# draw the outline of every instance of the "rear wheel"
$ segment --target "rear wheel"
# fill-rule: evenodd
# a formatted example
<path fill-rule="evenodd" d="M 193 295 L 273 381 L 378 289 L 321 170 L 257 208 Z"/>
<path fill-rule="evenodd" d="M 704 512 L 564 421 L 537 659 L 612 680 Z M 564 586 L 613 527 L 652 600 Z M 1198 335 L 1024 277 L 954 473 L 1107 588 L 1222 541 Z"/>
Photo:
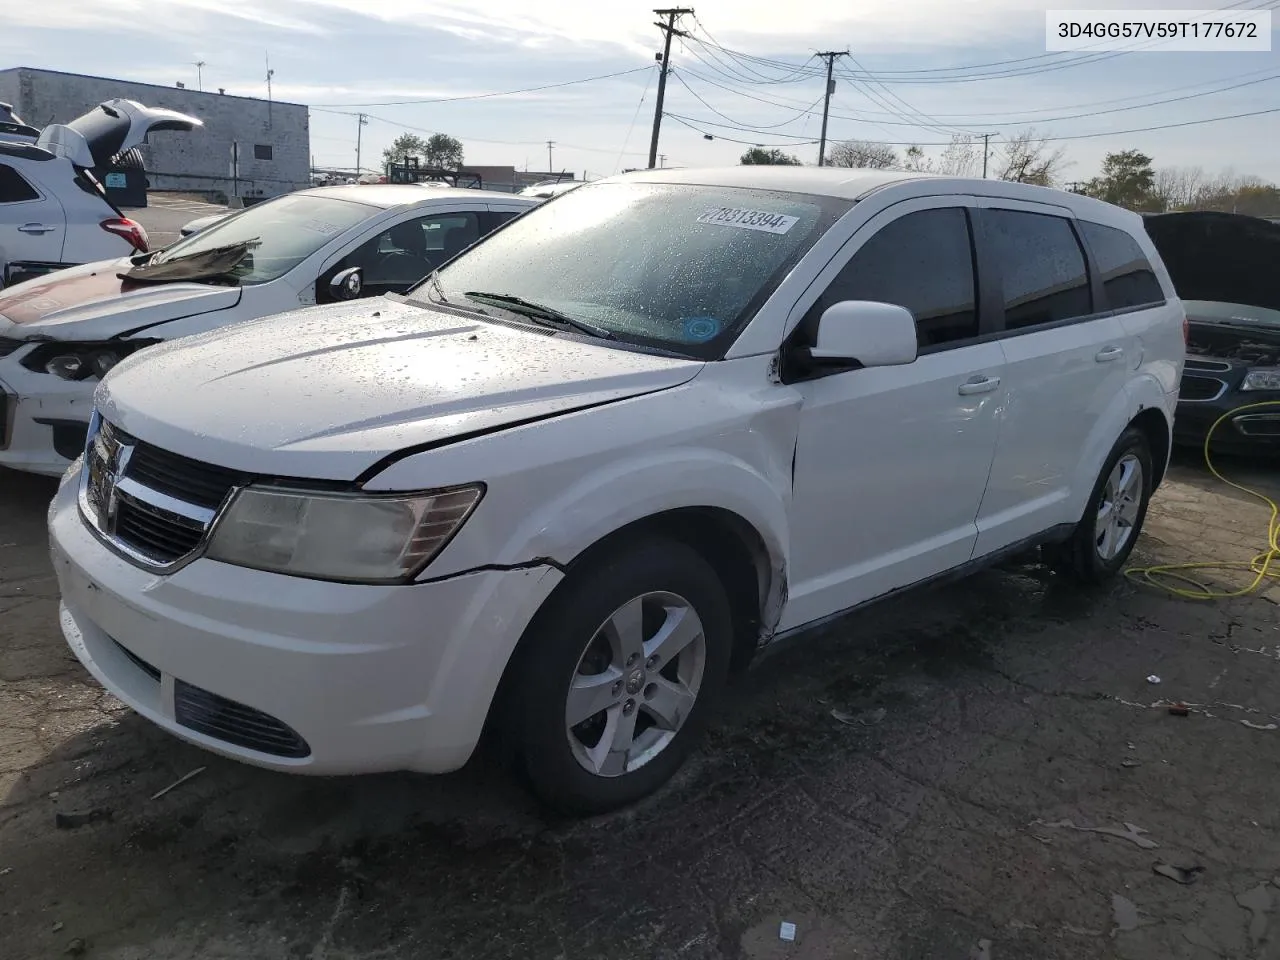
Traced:
<path fill-rule="evenodd" d="M 532 626 L 511 687 L 518 701 L 516 737 L 524 770 L 536 794 L 551 807 L 568 814 L 595 814 L 631 803 L 658 788 L 676 772 L 698 740 L 711 707 L 725 685 L 732 646 L 732 622 L 725 590 L 713 568 L 695 550 L 676 542 L 653 539 L 573 572 Z"/>
<path fill-rule="evenodd" d="M 1048 558 L 1056 570 L 1083 583 L 1100 583 L 1119 572 L 1130 556 L 1142 527 L 1151 494 L 1154 475 L 1149 443 L 1142 431 L 1131 427 L 1119 439 L 1105 462 L 1083 517 L 1069 540 L 1047 550 Z"/>

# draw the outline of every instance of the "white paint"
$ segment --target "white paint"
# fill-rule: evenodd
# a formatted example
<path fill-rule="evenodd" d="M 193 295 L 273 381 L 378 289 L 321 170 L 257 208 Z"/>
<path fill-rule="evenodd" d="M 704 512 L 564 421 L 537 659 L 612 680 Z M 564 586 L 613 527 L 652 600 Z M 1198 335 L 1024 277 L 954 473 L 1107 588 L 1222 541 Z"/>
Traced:
<path fill-rule="evenodd" d="M 1171 300 L 1165 307 L 927 352 L 911 361 L 891 351 L 858 368 L 783 384 L 776 362 L 785 337 L 839 269 L 882 227 L 915 210 L 993 203 L 1039 204 L 1128 230 L 1153 255 L 1137 216 L 1079 197 L 1015 185 L 832 171 L 741 170 L 673 172 L 689 183 L 723 180 L 781 190 L 781 182 L 859 201 L 792 269 L 721 361 L 705 363 L 629 351 L 616 344 L 522 330 L 384 300 L 302 310 L 157 348 L 114 371 L 98 389 L 102 415 L 143 440 L 195 459 L 283 477 L 349 481 L 368 471 L 367 492 L 421 490 L 483 482 L 482 502 L 413 588 L 320 583 L 197 559 L 168 577 L 146 573 L 117 556 L 86 530 L 67 481 L 50 511 L 53 548 L 65 605 L 63 625 L 74 651 L 102 683 L 155 722 L 206 747 L 262 765 L 312 772 L 453 769 L 471 753 L 512 650 L 569 563 L 602 538 L 637 520 L 679 508 L 714 508 L 734 515 L 755 532 L 763 548 L 763 634 L 803 625 L 955 567 L 1062 522 L 1078 521 L 1109 449 L 1138 410 L 1153 406 L 1171 419 L 1182 358 L 1181 311 L 1162 266 L 1156 266 Z M 307 761 L 279 761 L 183 730 L 166 713 L 166 685 L 140 684 L 137 671 L 105 639 L 109 634 L 162 671 L 276 715 L 299 731 L 316 751 Z M 1141 358 L 1133 363 L 1094 363 L 1094 356 L 1115 344 Z"/>

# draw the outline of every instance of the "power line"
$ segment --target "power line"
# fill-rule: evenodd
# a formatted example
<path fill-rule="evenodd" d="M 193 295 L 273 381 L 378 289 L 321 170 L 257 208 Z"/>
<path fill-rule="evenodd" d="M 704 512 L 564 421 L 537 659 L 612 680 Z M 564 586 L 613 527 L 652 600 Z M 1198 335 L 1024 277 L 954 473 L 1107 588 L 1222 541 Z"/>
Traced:
<path fill-rule="evenodd" d="M 757 141 L 736 139 L 731 137 L 716 135 L 714 137 L 695 125 L 696 121 L 691 122 L 676 114 L 666 113 L 667 117 L 700 134 L 705 138 L 753 146 L 767 147 L 794 147 L 809 144 L 817 144 L 816 140 L 810 140 L 799 142 L 767 143 L 761 143 Z"/>
<path fill-rule="evenodd" d="M 1102 110 L 1086 111 L 1055 116 L 1015 119 L 1004 114 L 992 113 L 985 116 L 1001 120 L 1003 125 L 1016 126 L 1051 123 L 1067 120 L 1082 119 L 1183 102 L 1280 79 L 1280 74 L 1270 73 L 1266 76 L 1203 91 Z M 772 106 L 785 109 L 795 109 L 796 100 L 789 103 L 764 97 L 745 91 L 737 90 L 685 68 L 680 73 L 734 94 Z M 864 116 L 830 113 L 832 119 L 880 125 L 903 126 L 932 129 L 936 132 L 963 132 L 952 127 L 950 131 L 915 121 L 901 119 L 902 113 L 897 112 L 898 120 L 874 119 Z M 817 116 L 812 105 L 800 110 L 800 114 L 808 113 Z M 784 126 L 786 123 L 768 126 L 760 124 L 757 129 L 769 129 L 773 126 Z M 851 79 L 842 72 L 838 72 L 842 79 Z M 719 110 L 712 110 L 723 117 Z"/>
<path fill-rule="evenodd" d="M 672 69 L 672 76 L 696 99 L 705 107 L 718 116 L 725 120 L 737 125 L 745 125 L 745 121 L 736 121 L 713 106 L 692 88 L 683 78 L 684 69 L 678 70 Z M 795 122 L 805 115 L 815 113 L 814 108 L 825 98 L 821 96 L 793 116 L 784 121 L 774 124 L 751 124 L 756 128 L 766 130 L 787 125 Z"/>
<path fill-rule="evenodd" d="M 1037 137 L 1037 141 L 1056 142 L 1090 139 L 1115 136 L 1208 124 L 1223 121 L 1279 113 L 1280 107 L 1259 110 L 1144 127 L 1072 135 Z M 756 132 L 749 128 L 735 127 L 710 121 L 688 118 L 668 112 L 667 116 L 707 136 L 699 127 L 720 127 L 747 133 Z M 953 141 L 924 142 L 920 141 L 877 141 L 872 142 L 890 146 L 949 146 Z M 813 140 L 804 140 L 798 136 L 774 132 L 773 136 L 795 137 L 797 144 L 818 142 Z M 727 137 L 717 137 L 717 139 L 732 139 Z M 770 144 L 776 146 L 790 145 L 785 144 Z M 747 141 L 730 141 L 735 142 L 751 142 Z"/>
<path fill-rule="evenodd" d="M 865 71 L 857 80 L 890 84 L 913 83 L 952 83 L 1026 76 L 1095 63 L 1158 46 L 1167 41 L 1155 40 L 1125 50 L 1085 53 L 1072 59 L 1038 63 L 1042 59 L 1071 55 L 1075 52 L 1057 52 L 1010 60 L 957 67 L 904 70 Z M 740 64 L 756 64 L 776 70 L 791 71 L 791 79 L 773 78 L 752 81 L 743 77 L 735 79 L 758 83 L 794 82 L 799 79 L 821 77 L 821 71 L 794 64 L 732 50 L 717 43 L 708 35 L 707 39 L 691 36 L 690 39 L 709 48 L 713 47 Z M 1220 13 L 1253 0 L 1236 0 L 1217 9 Z M 1275 9 L 1275 0 L 1269 0 L 1261 6 L 1247 9 Z M 1020 63 L 1033 65 L 1027 66 L 1011 66 L 1007 69 L 988 69 Z"/>
<path fill-rule="evenodd" d="M 641 108 L 642 108 L 644 101 L 653 78 L 653 73 L 651 72 L 642 91 L 640 99 L 637 104 L 636 108 L 616 160 L 613 172 L 616 173 L 621 164 L 622 158 L 625 154 L 631 136 Z"/>
<path fill-rule="evenodd" d="M 321 104 L 313 105 L 313 108 L 336 107 L 366 107 L 431 104 L 474 100 L 508 96 L 540 91 L 630 75 L 649 70 L 648 65 L 623 71 L 566 81 L 512 90 L 438 98 L 416 99 L 361 103 Z"/>

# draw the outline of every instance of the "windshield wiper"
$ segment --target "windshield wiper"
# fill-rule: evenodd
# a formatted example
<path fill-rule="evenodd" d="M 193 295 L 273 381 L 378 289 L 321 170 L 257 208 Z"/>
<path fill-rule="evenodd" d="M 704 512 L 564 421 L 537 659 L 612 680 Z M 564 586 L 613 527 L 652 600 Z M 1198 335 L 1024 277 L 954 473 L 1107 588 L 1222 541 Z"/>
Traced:
<path fill-rule="evenodd" d="M 487 302 L 529 318 L 543 325 L 573 330 L 598 338 L 610 340 L 616 339 L 615 334 L 609 330 L 569 316 L 553 308 L 524 299 L 517 296 L 477 291 L 471 291 L 464 294 L 467 298 L 483 302 Z"/>

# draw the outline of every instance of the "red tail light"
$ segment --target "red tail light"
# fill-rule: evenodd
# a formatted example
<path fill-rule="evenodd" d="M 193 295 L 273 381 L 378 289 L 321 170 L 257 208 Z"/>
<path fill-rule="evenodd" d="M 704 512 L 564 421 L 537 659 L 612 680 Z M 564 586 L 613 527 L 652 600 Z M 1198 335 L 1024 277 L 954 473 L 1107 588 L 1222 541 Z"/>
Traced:
<path fill-rule="evenodd" d="M 130 243 L 134 251 L 140 253 L 148 252 L 148 237 L 142 225 L 128 218 L 110 218 L 101 222 L 100 227 L 106 231 L 121 237 Z"/>
<path fill-rule="evenodd" d="M 1189 343 L 1189 334 L 1190 330 L 1188 317 L 1184 315 L 1183 323 L 1182 326 L 1184 338 L 1184 345 Z"/>

